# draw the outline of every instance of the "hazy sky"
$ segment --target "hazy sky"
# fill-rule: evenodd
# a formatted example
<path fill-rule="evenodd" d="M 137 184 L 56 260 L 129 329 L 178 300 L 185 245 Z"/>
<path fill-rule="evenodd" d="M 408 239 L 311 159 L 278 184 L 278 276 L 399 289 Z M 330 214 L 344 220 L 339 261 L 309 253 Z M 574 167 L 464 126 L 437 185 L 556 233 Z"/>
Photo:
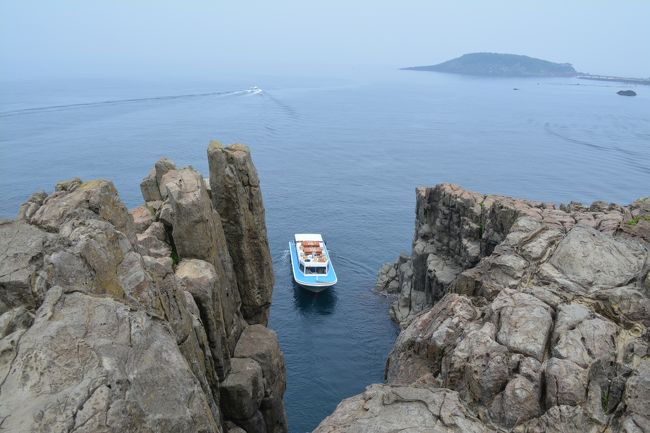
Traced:
<path fill-rule="evenodd" d="M 591 1 L 575 0 L 504 1 L 364 0 L 331 0 L 323 1 L 289 0 L 189 0 L 185 1 L 139 0 L 0 0 L 0 78 L 65 77 L 176 77 L 203 78 L 225 73 L 245 72 L 266 74 L 325 75 L 341 70 L 365 70 L 437 63 L 468 52 L 484 51 L 523 54 L 560 62 L 570 62 L 581 72 L 650 77 L 650 0 Z"/>

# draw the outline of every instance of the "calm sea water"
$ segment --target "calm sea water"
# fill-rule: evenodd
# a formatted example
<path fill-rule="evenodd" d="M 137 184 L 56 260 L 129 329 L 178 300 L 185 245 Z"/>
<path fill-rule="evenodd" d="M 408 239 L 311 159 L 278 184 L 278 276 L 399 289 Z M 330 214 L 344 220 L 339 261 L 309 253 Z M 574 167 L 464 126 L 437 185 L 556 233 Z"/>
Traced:
<path fill-rule="evenodd" d="M 384 361 L 398 331 L 387 315 L 388 300 L 371 292 L 378 266 L 409 249 L 413 230 L 415 186 L 451 181 L 475 190 L 556 202 L 605 200 L 626 203 L 650 192 L 650 87 L 639 87 L 635 98 L 617 96 L 618 87 L 569 79 L 484 79 L 392 70 L 372 77 L 336 79 L 243 78 L 213 82 L 60 81 L 0 83 L 0 217 L 14 217 L 21 202 L 38 189 L 50 191 L 57 180 L 78 176 L 87 179 L 101 177 L 113 180 L 129 208 L 140 204 L 139 182 L 157 158 L 166 156 L 207 173 L 206 148 L 210 139 L 249 144 L 261 178 L 276 279 L 270 326 L 278 332 L 286 358 L 288 381 L 286 403 L 291 433 L 309 432 L 344 398 L 362 391 L 367 384 L 382 381 Z M 292 286 L 287 243 L 295 232 L 321 232 L 326 237 L 340 281 L 339 285 L 316 296 Z M 245 91 L 254 84 L 265 90 L 260 95 Z"/>

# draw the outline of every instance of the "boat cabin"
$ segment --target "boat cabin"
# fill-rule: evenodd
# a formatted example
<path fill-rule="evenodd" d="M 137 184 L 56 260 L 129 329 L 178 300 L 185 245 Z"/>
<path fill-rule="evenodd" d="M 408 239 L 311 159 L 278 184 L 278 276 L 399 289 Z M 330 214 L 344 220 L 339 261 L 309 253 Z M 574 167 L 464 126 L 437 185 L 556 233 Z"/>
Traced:
<path fill-rule="evenodd" d="M 324 275 L 328 273 L 329 260 L 325 251 L 324 242 L 320 234 L 296 234 L 294 239 L 297 253 L 299 260 L 299 270 L 305 275 Z"/>

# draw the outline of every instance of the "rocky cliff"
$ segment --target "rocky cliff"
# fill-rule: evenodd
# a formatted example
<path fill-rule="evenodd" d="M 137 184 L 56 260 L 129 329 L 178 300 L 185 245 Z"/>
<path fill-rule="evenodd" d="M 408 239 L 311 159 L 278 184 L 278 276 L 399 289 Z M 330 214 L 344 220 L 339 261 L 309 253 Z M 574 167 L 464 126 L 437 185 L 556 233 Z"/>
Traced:
<path fill-rule="evenodd" d="M 140 186 L 146 204 L 128 212 L 111 182 L 103 180 L 83 181 L 76 179 L 58 184 L 52 194 L 36 193 L 20 208 L 17 220 L 0 222 L 0 430 L 15 432 L 221 432 L 282 433 L 288 431 L 282 398 L 285 387 L 284 359 L 275 333 L 265 327 L 270 306 L 273 277 L 259 184 L 248 148 L 239 144 L 228 147 L 212 144 L 209 149 L 210 182 L 191 167 L 179 169 L 170 160 L 160 159 Z"/>
<path fill-rule="evenodd" d="M 386 363 L 386 384 L 372 385 L 364 393 L 342 402 L 333 414 L 322 422 L 316 432 L 527 432 L 650 432 L 650 273 L 650 197 L 625 206 L 597 202 L 588 207 L 575 203 L 561 206 L 470 192 L 449 184 L 417 189 L 416 226 L 412 252 L 381 268 L 376 289 L 398 294 L 390 315 L 401 324 L 401 332 Z"/>

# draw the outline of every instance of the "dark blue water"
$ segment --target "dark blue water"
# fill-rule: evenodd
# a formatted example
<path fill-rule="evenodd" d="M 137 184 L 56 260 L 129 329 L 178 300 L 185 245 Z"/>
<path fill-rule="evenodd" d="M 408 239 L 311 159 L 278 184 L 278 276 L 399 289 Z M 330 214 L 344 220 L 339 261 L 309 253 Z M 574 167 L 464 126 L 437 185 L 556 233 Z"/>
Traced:
<path fill-rule="evenodd" d="M 309 432 L 341 399 L 362 391 L 367 384 L 382 381 L 384 361 L 398 331 L 387 318 L 388 301 L 371 292 L 378 266 L 410 247 L 413 226 L 415 185 L 454 182 L 475 190 L 556 202 L 605 200 L 626 203 L 650 192 L 650 87 L 639 87 L 635 98 L 616 96 L 620 88 L 568 79 L 491 80 L 392 70 L 372 77 L 336 79 L 242 78 L 199 83 L 180 82 L 76 81 L 0 84 L 0 217 L 14 217 L 20 203 L 37 189 L 50 190 L 56 181 L 74 176 L 112 178 L 129 208 L 140 204 L 139 182 L 156 159 L 163 155 L 207 173 L 206 149 L 209 139 L 250 144 L 262 182 L 276 281 L 270 325 L 278 332 L 287 362 L 288 383 L 286 401 L 291 433 Z M 321 232 L 327 239 L 340 282 L 333 290 L 314 295 L 295 288 L 291 281 L 287 243 L 295 232 Z M 253 84 L 265 90 L 257 95 L 245 92 Z"/>

